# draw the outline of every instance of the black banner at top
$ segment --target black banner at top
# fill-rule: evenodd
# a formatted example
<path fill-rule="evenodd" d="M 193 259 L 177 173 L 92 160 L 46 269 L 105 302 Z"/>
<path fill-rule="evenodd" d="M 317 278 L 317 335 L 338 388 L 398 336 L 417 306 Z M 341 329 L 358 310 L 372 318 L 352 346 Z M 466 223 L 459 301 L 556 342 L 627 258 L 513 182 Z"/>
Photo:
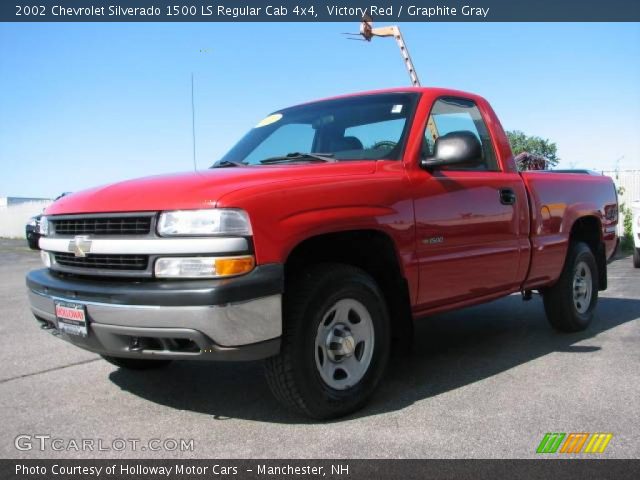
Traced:
<path fill-rule="evenodd" d="M 352 22 L 359 21 L 365 13 L 372 16 L 375 22 L 541 22 L 545 21 L 590 22 L 640 22 L 640 1 L 633 0 L 416 0 L 174 0 L 4 0 L 0 4 L 0 21 L 5 22 Z"/>

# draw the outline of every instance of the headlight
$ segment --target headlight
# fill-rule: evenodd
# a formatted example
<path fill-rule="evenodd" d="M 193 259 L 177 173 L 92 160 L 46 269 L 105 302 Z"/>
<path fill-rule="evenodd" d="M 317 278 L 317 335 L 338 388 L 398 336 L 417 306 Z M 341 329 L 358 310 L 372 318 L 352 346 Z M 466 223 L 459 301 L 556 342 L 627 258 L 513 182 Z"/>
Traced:
<path fill-rule="evenodd" d="M 160 258 L 156 260 L 155 267 L 155 273 L 156 277 L 170 278 L 216 278 L 240 275 L 250 272 L 254 267 L 255 261 L 253 256 L 241 256 L 237 257 L 186 257 Z"/>
<path fill-rule="evenodd" d="M 193 210 L 171 211 L 161 213 L 157 227 L 158 233 L 162 236 L 200 236 L 223 235 L 240 235 L 247 236 L 252 234 L 250 222 L 246 212 L 238 209 L 208 209 L 206 210 Z"/>
<path fill-rule="evenodd" d="M 48 220 L 46 216 L 42 216 L 40 220 L 38 231 L 40 235 L 44 236 L 48 235 L 49 231 L 49 224 Z"/>

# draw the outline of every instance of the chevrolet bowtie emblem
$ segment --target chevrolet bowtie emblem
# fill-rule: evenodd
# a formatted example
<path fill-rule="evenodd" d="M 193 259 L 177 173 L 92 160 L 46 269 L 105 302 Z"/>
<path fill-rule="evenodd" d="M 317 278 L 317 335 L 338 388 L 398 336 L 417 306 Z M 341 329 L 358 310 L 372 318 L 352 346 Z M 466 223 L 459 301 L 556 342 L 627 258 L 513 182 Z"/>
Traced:
<path fill-rule="evenodd" d="M 90 251 L 92 242 L 88 236 L 77 236 L 69 242 L 68 249 L 69 252 L 74 253 L 75 257 L 85 257 Z"/>

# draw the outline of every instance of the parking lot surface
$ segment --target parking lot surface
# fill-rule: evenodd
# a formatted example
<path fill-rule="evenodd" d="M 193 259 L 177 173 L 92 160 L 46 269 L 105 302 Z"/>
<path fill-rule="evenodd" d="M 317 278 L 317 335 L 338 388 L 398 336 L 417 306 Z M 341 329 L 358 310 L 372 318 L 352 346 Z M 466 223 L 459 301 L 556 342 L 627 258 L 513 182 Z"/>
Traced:
<path fill-rule="evenodd" d="M 611 432 L 614 436 L 602 457 L 636 458 L 640 457 L 640 272 L 632 267 L 631 257 L 620 258 L 609 265 L 609 289 L 601 294 L 596 322 L 585 332 L 559 335 L 546 322 L 540 297 L 524 303 L 518 294 L 484 305 L 418 321 L 412 355 L 394 359 L 378 392 L 364 410 L 339 421 L 316 423 L 286 411 L 273 399 L 263 378 L 261 363 L 227 363 L 175 362 L 166 369 L 148 372 L 131 372 L 120 369 L 41 330 L 29 311 L 24 283 L 25 272 L 41 265 L 38 253 L 27 250 L 22 241 L 0 239 L 0 456 L 6 458 L 275 458 L 521 458 L 536 457 L 535 450 L 546 432 Z M 42 435 L 61 440 L 55 444 L 61 450 L 39 450 L 39 441 L 33 441 L 31 450 L 17 450 L 14 440 L 20 435 Z M 146 448 L 151 439 L 193 439 L 191 451 L 181 451 L 170 442 L 160 452 Z M 100 441 L 104 451 L 84 451 L 73 447 L 84 439 Z M 115 439 L 127 440 L 127 447 L 121 450 Z"/>

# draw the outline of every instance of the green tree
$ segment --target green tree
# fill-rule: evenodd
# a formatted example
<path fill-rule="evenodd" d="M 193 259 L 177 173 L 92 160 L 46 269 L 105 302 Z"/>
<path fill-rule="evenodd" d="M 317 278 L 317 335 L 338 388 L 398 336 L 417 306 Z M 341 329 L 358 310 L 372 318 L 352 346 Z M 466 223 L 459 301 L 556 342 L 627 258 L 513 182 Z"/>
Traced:
<path fill-rule="evenodd" d="M 510 142 L 513 153 L 516 156 L 522 154 L 529 159 L 537 159 L 544 160 L 547 168 L 557 165 L 560 160 L 557 155 L 557 147 L 555 143 L 537 136 L 529 136 L 521 131 L 515 130 L 506 132 Z M 518 166 L 520 170 L 526 169 L 526 165 L 519 162 Z"/>

